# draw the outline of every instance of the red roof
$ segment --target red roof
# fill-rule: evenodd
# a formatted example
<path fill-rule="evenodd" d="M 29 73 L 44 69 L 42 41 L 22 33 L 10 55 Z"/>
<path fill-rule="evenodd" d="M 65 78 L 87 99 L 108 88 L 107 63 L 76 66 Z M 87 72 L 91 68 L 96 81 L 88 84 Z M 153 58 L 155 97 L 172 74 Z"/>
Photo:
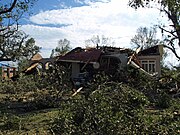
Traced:
<path fill-rule="evenodd" d="M 85 62 L 89 61 L 87 62 L 96 62 L 98 61 L 100 56 L 102 52 L 100 49 L 95 49 L 95 48 L 87 50 L 79 48 L 75 48 L 75 49 L 71 51 L 63 56 L 61 56 L 59 57 L 59 61 L 74 61 Z"/>

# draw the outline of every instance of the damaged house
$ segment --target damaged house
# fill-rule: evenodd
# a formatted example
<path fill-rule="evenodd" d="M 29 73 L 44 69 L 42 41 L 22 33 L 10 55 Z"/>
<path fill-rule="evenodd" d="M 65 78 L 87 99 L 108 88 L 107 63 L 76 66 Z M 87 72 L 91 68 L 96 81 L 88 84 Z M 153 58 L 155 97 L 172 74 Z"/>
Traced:
<path fill-rule="evenodd" d="M 25 72 L 29 72 L 36 68 L 40 66 L 44 70 L 48 69 L 49 65 L 50 64 L 57 63 L 69 69 L 70 73 L 70 79 L 75 83 L 77 82 L 82 84 L 88 80 L 92 79 L 94 74 L 95 74 L 102 71 L 106 73 L 107 74 L 114 76 L 115 75 L 119 72 L 124 72 L 127 67 L 131 66 L 140 71 L 141 71 L 150 76 L 156 76 L 160 77 L 161 75 L 161 68 L 160 64 L 162 56 L 163 48 L 161 45 L 156 45 L 158 46 L 154 46 L 147 49 L 141 50 L 141 48 L 138 48 L 135 52 L 130 49 L 119 48 L 111 47 L 106 47 L 90 48 L 84 49 L 80 47 L 78 47 L 72 50 L 64 55 L 59 56 L 55 59 L 51 58 L 42 58 L 39 54 L 35 55 L 31 61 L 31 66 L 25 70 Z"/>
<path fill-rule="evenodd" d="M 126 71 L 124 69 L 129 65 L 149 75 L 150 76 L 160 76 L 161 74 L 161 70 L 160 63 L 162 55 L 163 49 L 164 48 L 160 45 L 158 46 L 154 46 L 147 49 L 142 50 L 139 48 L 135 51 L 133 51 L 129 49 L 118 48 L 112 47 L 103 47 L 95 48 L 83 49 L 79 47 L 76 48 L 64 55 L 59 57 L 57 61 L 59 63 L 63 65 L 69 65 L 67 66 L 71 68 L 71 79 L 75 81 L 78 81 L 84 83 L 81 81 L 86 81 L 87 78 L 92 78 L 94 74 L 100 71 L 104 71 L 106 73 L 110 75 L 114 75 L 118 72 L 122 72 Z"/>
<path fill-rule="evenodd" d="M 63 56 L 59 56 L 57 62 L 63 64 L 70 64 L 72 71 L 71 77 L 74 78 L 82 77 L 84 75 L 88 75 L 90 77 L 94 76 L 92 75 L 99 71 L 103 71 L 109 74 L 115 74 L 117 69 L 122 70 L 126 67 L 128 59 L 128 55 L 125 50 L 120 50 L 116 48 L 113 48 L 105 47 L 97 49 L 95 48 L 83 49 L 79 47 L 74 49 L 65 55 Z"/>
<path fill-rule="evenodd" d="M 1 78 L 0 76 L 1 80 L 7 80 L 16 75 L 17 71 L 17 67 L 12 64 L 9 64 L 0 62 L 0 74 Z"/>
<path fill-rule="evenodd" d="M 49 67 L 53 65 L 55 61 L 55 58 L 44 58 L 38 53 L 32 57 L 30 62 L 29 63 L 30 66 L 26 69 L 23 71 L 26 75 L 32 74 L 36 72 L 47 70 L 49 69 Z"/>

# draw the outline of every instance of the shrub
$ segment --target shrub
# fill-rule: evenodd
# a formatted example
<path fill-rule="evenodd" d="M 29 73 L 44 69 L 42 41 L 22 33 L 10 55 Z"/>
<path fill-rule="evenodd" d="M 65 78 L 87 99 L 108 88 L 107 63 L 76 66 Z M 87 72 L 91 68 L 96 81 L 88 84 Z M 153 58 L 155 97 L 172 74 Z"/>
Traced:
<path fill-rule="evenodd" d="M 20 77 L 17 81 L 13 81 L 9 80 L 9 81 L 0 82 L 0 87 L 1 93 L 6 93 L 13 94 L 25 92 L 34 91 L 38 89 L 38 86 L 39 84 L 37 80 L 33 80 L 35 79 L 31 76 L 24 76 Z"/>
<path fill-rule="evenodd" d="M 163 92 L 162 92 L 159 97 L 157 102 L 157 106 L 161 108 L 165 108 L 163 109 L 168 108 L 171 106 L 171 98 L 167 93 Z"/>
<path fill-rule="evenodd" d="M 0 126 L 0 130 L 3 130 L 1 131 L 6 130 L 21 130 L 22 126 L 21 124 L 21 120 L 20 117 L 14 115 L 6 114 L 1 114 L 0 117 L 1 115 Z"/>

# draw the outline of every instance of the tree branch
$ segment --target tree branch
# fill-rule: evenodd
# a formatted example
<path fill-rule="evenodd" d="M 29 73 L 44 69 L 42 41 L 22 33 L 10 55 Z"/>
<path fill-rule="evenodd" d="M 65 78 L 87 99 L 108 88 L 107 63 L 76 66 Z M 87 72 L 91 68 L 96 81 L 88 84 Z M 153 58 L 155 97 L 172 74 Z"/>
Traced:
<path fill-rule="evenodd" d="M 17 2 L 17 0 L 14 0 L 10 8 L 6 10 L 0 11 L 0 15 L 6 13 L 13 11 L 12 10 L 15 6 Z"/>
<path fill-rule="evenodd" d="M 178 38 L 178 36 L 174 34 L 176 31 L 172 32 L 174 31 L 169 31 L 160 26 L 158 26 L 160 29 L 170 34 L 176 38 Z"/>
<path fill-rule="evenodd" d="M 177 34 L 177 38 L 179 38 L 180 40 L 180 32 L 178 20 L 176 15 L 177 13 L 172 12 L 174 11 L 167 11 L 164 7 L 163 11 L 167 14 L 169 19 L 172 21 L 174 29 L 175 30 Z"/>
<path fill-rule="evenodd" d="M 172 41 L 169 41 L 169 45 L 171 45 L 171 47 L 167 45 L 164 45 L 164 47 L 165 47 L 172 51 L 173 53 L 176 57 L 177 58 L 180 60 L 180 57 L 177 53 Z"/>

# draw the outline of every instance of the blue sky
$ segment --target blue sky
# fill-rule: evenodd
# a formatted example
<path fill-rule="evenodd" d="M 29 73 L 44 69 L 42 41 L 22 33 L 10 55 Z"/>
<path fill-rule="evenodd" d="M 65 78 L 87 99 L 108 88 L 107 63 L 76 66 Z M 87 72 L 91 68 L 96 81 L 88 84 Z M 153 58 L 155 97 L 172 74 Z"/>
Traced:
<path fill-rule="evenodd" d="M 83 4 L 78 3 L 73 0 L 38 0 L 34 6 L 32 10 L 33 12 L 38 13 L 42 11 L 51 10 L 58 9 L 62 9 L 68 7 L 66 8 L 74 7 L 78 7 L 82 5 Z"/>
<path fill-rule="evenodd" d="M 137 10 L 133 9 L 128 6 L 128 0 L 38 0 L 34 6 L 31 10 L 34 13 L 30 16 L 27 16 L 21 20 L 22 24 L 21 29 L 35 39 L 37 45 L 42 47 L 41 54 L 45 57 L 49 57 L 52 49 L 58 45 L 58 41 L 65 38 L 69 40 L 72 48 L 79 47 L 77 46 L 85 47 L 85 40 L 89 39 L 96 35 L 108 37 L 112 39 L 115 43 L 115 47 L 131 47 L 130 40 L 136 33 L 137 28 L 142 27 L 150 27 L 156 24 L 162 20 L 160 12 L 156 9 L 151 9 L 141 8 Z M 160 32 L 157 36 L 161 38 Z"/>

